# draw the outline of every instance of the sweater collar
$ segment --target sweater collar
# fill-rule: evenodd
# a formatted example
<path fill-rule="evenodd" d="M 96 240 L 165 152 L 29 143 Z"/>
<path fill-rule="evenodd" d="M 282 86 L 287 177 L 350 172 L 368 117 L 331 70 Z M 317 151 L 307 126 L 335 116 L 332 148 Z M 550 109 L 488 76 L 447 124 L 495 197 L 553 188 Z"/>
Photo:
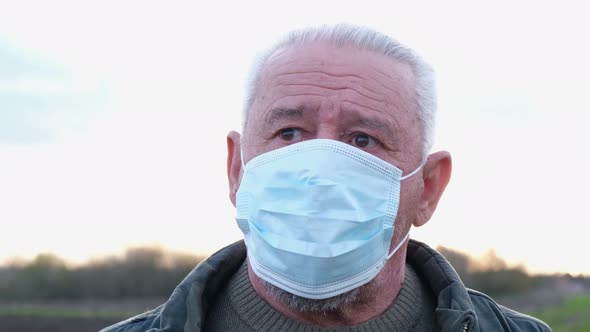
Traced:
<path fill-rule="evenodd" d="M 287 317 L 275 309 L 257 294 L 249 280 L 246 262 L 242 266 L 232 278 L 229 284 L 227 293 L 223 293 L 228 299 L 233 311 L 231 316 L 235 316 L 237 321 L 247 325 L 253 330 L 260 331 L 300 331 L 304 330 L 315 331 L 324 331 L 329 329 L 305 324 Z M 408 331 L 418 324 L 424 309 L 423 303 L 426 298 L 421 281 L 412 267 L 407 265 L 406 272 L 403 285 L 395 301 L 385 312 L 374 318 L 354 326 L 337 328 L 338 331 L 370 331 L 385 330 Z"/>

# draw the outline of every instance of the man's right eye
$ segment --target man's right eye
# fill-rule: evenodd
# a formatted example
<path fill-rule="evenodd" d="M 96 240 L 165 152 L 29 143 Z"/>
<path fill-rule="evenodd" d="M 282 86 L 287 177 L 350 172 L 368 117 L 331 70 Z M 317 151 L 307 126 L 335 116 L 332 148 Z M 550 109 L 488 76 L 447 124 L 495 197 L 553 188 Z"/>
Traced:
<path fill-rule="evenodd" d="M 282 129 L 278 132 L 278 136 L 283 140 L 287 141 L 291 141 L 300 136 L 301 134 L 301 130 L 294 128 L 285 128 L 283 129 Z"/>

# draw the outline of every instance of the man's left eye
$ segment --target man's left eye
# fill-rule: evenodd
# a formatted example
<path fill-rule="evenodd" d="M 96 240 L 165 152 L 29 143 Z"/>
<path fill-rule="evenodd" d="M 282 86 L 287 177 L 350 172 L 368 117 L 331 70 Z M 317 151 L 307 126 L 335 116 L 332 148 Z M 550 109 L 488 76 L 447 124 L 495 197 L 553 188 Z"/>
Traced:
<path fill-rule="evenodd" d="M 291 141 L 301 136 L 301 130 L 300 130 L 296 128 L 284 128 L 279 131 L 278 134 L 282 140 L 287 141 Z"/>
<path fill-rule="evenodd" d="M 359 148 L 369 148 L 374 147 L 377 143 L 376 139 L 369 135 L 361 133 L 360 133 L 356 135 L 355 135 L 352 140 L 352 145 Z"/>

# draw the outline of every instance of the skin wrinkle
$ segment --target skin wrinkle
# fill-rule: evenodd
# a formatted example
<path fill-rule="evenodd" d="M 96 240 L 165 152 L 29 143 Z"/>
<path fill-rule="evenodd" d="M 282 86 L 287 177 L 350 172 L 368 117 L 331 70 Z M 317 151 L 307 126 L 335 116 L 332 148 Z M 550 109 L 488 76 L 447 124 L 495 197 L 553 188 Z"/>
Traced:
<path fill-rule="evenodd" d="M 359 91 L 351 89 L 347 87 L 323 87 L 318 85 L 318 86 L 314 86 L 322 89 L 327 89 L 337 91 L 347 91 L 355 93 L 360 95 L 368 99 L 372 99 L 376 102 L 381 103 L 385 103 L 385 101 L 374 99 L 366 94 L 363 93 Z M 293 83 L 295 84 L 282 84 L 283 86 L 304 87 L 315 87 L 313 86 L 315 85 L 307 84 L 299 84 Z"/>
<path fill-rule="evenodd" d="M 283 95 L 286 97 L 290 97 L 307 96 L 320 97 L 324 97 L 324 95 L 320 94 L 314 94 L 308 93 L 304 94 L 298 93 L 284 93 Z"/>
<path fill-rule="evenodd" d="M 380 85 L 377 90 L 376 88 L 367 86 L 367 79 L 359 76 L 360 75 L 340 74 L 326 71 L 314 70 L 316 71 L 302 72 L 290 72 L 277 75 L 274 79 L 275 82 L 271 81 L 270 84 L 283 85 L 289 84 L 294 85 L 298 80 L 305 81 L 308 85 L 310 79 L 316 79 L 320 82 L 326 84 L 331 84 L 344 86 L 352 84 L 359 85 L 356 87 L 361 87 L 374 96 L 370 96 L 370 97 L 355 90 L 358 93 L 377 102 L 382 102 L 383 97 L 387 92 L 387 88 L 385 84 L 376 79 L 372 79 L 371 81 Z M 340 83 L 332 82 L 329 81 L 335 77 Z M 296 78 L 289 77 L 286 81 L 284 76 L 292 76 L 297 74 Z M 267 75 L 263 75 L 263 80 L 268 79 Z M 331 88 L 319 85 L 317 85 L 321 88 Z M 351 77 L 355 78 L 355 80 L 345 79 Z"/>
<path fill-rule="evenodd" d="M 397 91 L 388 89 L 388 84 L 403 85 L 407 85 L 398 77 L 393 77 L 387 72 L 380 70 L 369 65 L 364 66 L 357 66 L 363 69 L 368 69 L 373 72 L 378 74 L 382 78 L 375 77 L 371 77 L 373 81 L 379 84 L 381 88 L 386 91 L 381 91 L 383 96 L 386 93 L 393 93 L 401 100 L 406 99 Z M 328 73 L 321 71 L 312 71 L 296 71 L 289 73 L 284 73 L 277 76 L 278 77 L 285 75 L 319 73 L 325 74 L 330 76 L 341 77 L 349 76 L 358 78 L 362 81 L 367 79 L 357 75 Z M 406 76 L 412 76 L 411 81 L 403 92 L 406 94 L 411 95 L 415 99 L 414 87 L 415 85 L 415 80 L 411 71 L 408 71 Z M 262 81 L 265 77 L 265 72 L 260 76 Z M 348 69 L 347 65 L 339 65 L 345 69 Z M 372 89 L 368 88 L 366 89 L 372 92 Z M 356 83 L 362 84 L 359 82 L 353 82 Z M 413 104 L 417 104 L 414 101 Z"/>
<path fill-rule="evenodd" d="M 342 96 L 349 100 L 355 99 L 355 95 L 359 95 L 365 97 L 361 94 L 352 89 L 348 88 L 341 88 L 337 89 L 331 88 L 327 88 L 320 85 L 306 84 L 305 86 L 299 85 L 297 89 L 288 89 L 290 90 L 283 93 L 284 96 L 289 97 L 294 97 L 307 95 L 308 96 L 325 97 L 325 94 L 311 94 L 306 92 L 301 93 L 306 90 L 305 87 L 313 87 L 319 90 L 329 90 L 334 91 L 333 96 Z M 366 106 L 360 105 L 371 110 L 382 113 L 383 111 L 379 108 L 383 108 L 389 104 L 386 102 L 375 101 L 371 99 L 364 97 L 368 100 L 362 100 L 367 104 Z M 278 85 L 276 90 L 282 91 Z"/>
<path fill-rule="evenodd" d="M 387 90 L 388 88 L 388 83 L 399 84 L 400 82 L 399 78 L 391 76 L 391 73 L 383 71 L 368 64 L 366 65 L 355 65 L 362 69 L 367 69 L 377 74 L 381 77 L 371 77 L 383 88 Z M 279 66 L 283 63 L 279 62 L 277 63 L 266 67 L 261 76 L 261 78 L 265 76 L 267 70 L 270 72 L 275 66 Z M 294 71 L 290 74 L 306 74 L 319 72 L 323 72 L 321 71 L 308 70 L 310 71 Z M 350 64 L 341 64 L 335 63 L 334 66 L 340 68 L 347 70 L 350 68 Z M 304 64 L 301 68 L 309 67 L 325 62 L 316 62 L 310 61 L 306 67 Z M 340 75 L 341 76 L 346 76 L 357 77 L 361 79 L 365 78 L 359 75 L 350 74 Z M 293 61 L 289 61 L 284 63 L 286 65 L 293 64 Z M 277 76 L 279 77 L 283 75 L 289 75 L 289 73 L 284 73 Z M 385 80 L 390 82 L 382 82 L 381 79 Z M 414 82 L 411 83 L 410 86 L 413 86 Z M 338 76 L 338 74 L 333 74 L 334 76 Z M 411 70 L 407 72 L 411 74 Z"/>
<path fill-rule="evenodd" d="M 277 76 L 277 80 L 282 81 L 281 79 L 285 76 L 298 75 L 303 79 L 310 78 L 306 76 L 318 75 L 326 82 L 326 78 L 335 77 L 343 80 L 347 83 L 359 84 L 363 88 L 368 92 L 373 94 L 373 97 L 367 97 L 365 94 L 364 96 L 368 98 L 377 99 L 375 100 L 381 99 L 382 95 L 376 92 L 373 92 L 373 90 L 363 84 L 365 80 L 357 75 L 350 75 L 333 73 L 329 73 L 322 71 L 312 71 L 307 73 L 301 72 L 297 72 L 285 73 Z M 287 81 L 292 81 L 292 78 L 288 78 Z M 385 89 L 386 87 L 382 85 L 381 88 Z M 294 83 L 288 83 L 285 85 L 292 84 Z"/>

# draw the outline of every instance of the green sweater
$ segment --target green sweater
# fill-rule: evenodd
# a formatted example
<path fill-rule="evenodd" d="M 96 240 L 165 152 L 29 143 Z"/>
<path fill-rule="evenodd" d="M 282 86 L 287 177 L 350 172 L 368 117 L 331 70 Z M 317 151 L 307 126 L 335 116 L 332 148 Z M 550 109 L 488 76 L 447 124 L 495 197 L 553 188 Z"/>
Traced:
<path fill-rule="evenodd" d="M 244 263 L 213 303 L 206 320 L 205 331 L 216 332 L 227 332 L 282 331 L 286 332 L 305 331 L 313 332 L 332 331 L 344 332 L 361 331 L 434 331 L 433 315 L 435 308 L 433 296 L 423 284 L 411 266 L 407 265 L 404 282 L 396 299 L 386 312 L 379 316 L 366 322 L 354 326 L 328 329 L 304 324 L 282 314 L 273 308 L 257 294 L 249 280 L 246 263 Z"/>

